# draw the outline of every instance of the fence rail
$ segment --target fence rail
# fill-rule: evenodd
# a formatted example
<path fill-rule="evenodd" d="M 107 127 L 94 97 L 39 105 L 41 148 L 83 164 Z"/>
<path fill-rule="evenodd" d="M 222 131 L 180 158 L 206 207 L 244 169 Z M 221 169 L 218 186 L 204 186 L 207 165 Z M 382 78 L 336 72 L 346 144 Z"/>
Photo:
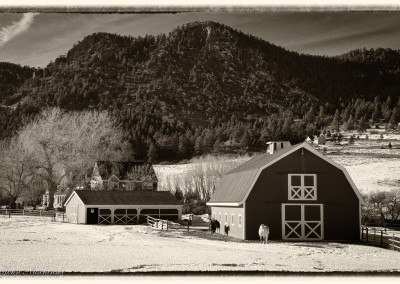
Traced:
<path fill-rule="evenodd" d="M 21 209 L 0 209 L 0 215 L 11 218 L 11 216 L 26 216 L 45 217 L 50 217 L 54 219 L 52 220 L 56 220 L 56 213 L 61 213 L 65 214 L 62 212 L 57 212 L 53 210 L 47 210 L 49 211 L 41 210 Z"/>
<path fill-rule="evenodd" d="M 157 228 L 161 228 L 163 231 L 165 226 L 166 230 L 170 229 L 169 228 L 169 221 L 167 220 L 160 219 L 149 216 L 147 216 L 147 224 L 153 227 Z"/>
<path fill-rule="evenodd" d="M 362 242 L 376 246 L 379 246 L 384 248 L 388 248 L 393 250 L 400 251 L 400 235 L 398 232 L 388 231 L 384 229 L 372 228 L 366 227 L 362 227 Z"/>
<path fill-rule="evenodd" d="M 172 229 L 176 229 L 181 228 L 180 224 L 173 222 L 168 220 L 155 218 L 150 216 L 146 216 L 147 218 L 147 224 L 153 227 L 158 228 L 162 230 L 166 229 L 167 230 Z"/>

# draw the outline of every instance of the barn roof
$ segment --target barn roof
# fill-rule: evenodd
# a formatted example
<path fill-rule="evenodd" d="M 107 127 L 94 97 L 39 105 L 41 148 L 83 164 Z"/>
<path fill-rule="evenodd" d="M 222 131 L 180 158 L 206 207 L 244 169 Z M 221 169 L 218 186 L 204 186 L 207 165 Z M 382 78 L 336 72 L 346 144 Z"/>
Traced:
<path fill-rule="evenodd" d="M 218 202 L 238 202 L 242 201 L 245 197 L 248 189 L 253 182 L 253 181 L 257 179 L 259 174 L 260 168 L 271 162 L 288 152 L 294 148 L 299 145 L 294 145 L 278 150 L 272 154 L 267 153 L 255 156 L 246 162 L 245 162 L 229 172 L 225 175 L 223 177 L 219 183 L 217 189 L 210 199 L 209 203 Z"/>
<path fill-rule="evenodd" d="M 217 204 L 225 205 L 238 206 L 244 203 L 255 183 L 261 173 L 261 171 L 278 161 L 282 158 L 302 148 L 306 149 L 343 171 L 346 177 L 359 199 L 363 202 L 361 195 L 355 185 L 345 168 L 329 159 L 320 153 L 311 146 L 305 142 L 304 143 L 293 145 L 279 150 L 271 154 L 264 154 L 256 156 L 229 172 L 223 176 L 210 200 L 207 204 L 210 205 L 219 205 Z"/>
<path fill-rule="evenodd" d="M 103 180 L 107 180 L 114 174 L 118 179 L 123 180 L 128 180 L 135 179 L 139 180 L 148 177 L 157 182 L 157 178 L 153 167 L 151 163 L 146 162 L 130 161 L 126 162 L 112 161 L 97 161 L 96 163 L 98 168 L 98 172 Z M 135 178 L 132 177 L 135 176 Z"/>
<path fill-rule="evenodd" d="M 65 204 L 66 205 L 74 194 L 78 196 L 85 205 L 183 205 L 168 191 L 101 191 L 81 190 L 77 190 L 70 197 Z"/>

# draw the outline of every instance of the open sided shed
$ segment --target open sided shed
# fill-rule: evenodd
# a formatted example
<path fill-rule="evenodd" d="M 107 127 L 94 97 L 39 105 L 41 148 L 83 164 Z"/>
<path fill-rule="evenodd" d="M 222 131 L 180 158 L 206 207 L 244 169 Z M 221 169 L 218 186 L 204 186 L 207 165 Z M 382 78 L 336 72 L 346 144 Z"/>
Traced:
<path fill-rule="evenodd" d="M 173 220 L 177 220 L 181 219 L 182 209 L 182 205 L 169 191 L 101 191 L 79 190 L 73 192 L 65 204 L 67 221 L 72 223 L 89 224 L 135 224 L 145 222 L 147 216 L 164 219 Z"/>

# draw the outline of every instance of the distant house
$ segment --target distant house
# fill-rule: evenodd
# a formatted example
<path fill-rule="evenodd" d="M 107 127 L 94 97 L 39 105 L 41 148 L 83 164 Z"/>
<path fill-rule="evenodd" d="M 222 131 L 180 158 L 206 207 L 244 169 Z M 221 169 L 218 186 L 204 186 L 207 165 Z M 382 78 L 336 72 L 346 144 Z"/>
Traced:
<path fill-rule="evenodd" d="M 57 187 L 57 190 L 54 194 L 54 201 L 52 206 L 50 206 L 50 196 L 48 188 L 45 193 L 42 197 L 42 206 L 45 207 L 51 207 L 56 209 L 59 208 L 63 208 L 64 203 L 66 199 L 66 198 L 71 192 L 68 187 L 68 182 L 70 181 L 70 177 L 65 173 L 65 170 L 62 171 L 63 177 Z"/>
<path fill-rule="evenodd" d="M 78 190 L 73 192 L 65 203 L 66 211 L 66 218 L 69 223 L 90 224 L 136 224 L 146 222 L 147 216 L 168 220 L 180 220 L 183 206 L 169 191 L 104 191 Z"/>
<path fill-rule="evenodd" d="M 48 190 L 46 190 L 46 191 L 42 198 L 42 206 L 45 207 L 52 207 L 56 209 L 57 208 L 63 208 L 66 198 L 69 194 L 71 192 L 67 189 L 63 190 L 57 190 L 54 194 L 54 199 L 53 206 L 50 206 L 50 195 Z"/>
<path fill-rule="evenodd" d="M 277 151 L 284 148 L 289 146 L 291 145 L 289 141 L 274 141 L 272 142 L 267 142 L 267 153 L 272 154 Z"/>
<path fill-rule="evenodd" d="M 230 226 L 229 234 L 234 237 L 249 240 L 258 239 L 258 229 L 262 223 L 270 227 L 270 239 L 281 240 L 360 240 L 362 197 L 345 168 L 331 160 L 306 143 L 302 143 L 292 146 L 288 146 L 273 152 L 255 156 L 223 176 L 210 200 L 207 205 L 211 206 L 211 218 L 219 220 L 222 234 L 224 226 Z"/>
<path fill-rule="evenodd" d="M 123 162 L 101 161 L 97 161 L 94 166 L 92 176 L 90 182 L 90 186 L 92 190 L 112 190 L 131 191 L 129 190 L 157 191 L 158 180 L 152 164 L 145 162 Z"/>

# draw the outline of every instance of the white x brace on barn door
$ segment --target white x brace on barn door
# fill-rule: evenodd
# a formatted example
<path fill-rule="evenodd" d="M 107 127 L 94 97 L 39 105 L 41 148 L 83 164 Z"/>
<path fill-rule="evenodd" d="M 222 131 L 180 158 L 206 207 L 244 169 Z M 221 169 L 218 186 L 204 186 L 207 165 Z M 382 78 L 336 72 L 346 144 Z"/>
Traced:
<path fill-rule="evenodd" d="M 99 210 L 99 220 L 98 224 L 110 224 L 112 222 L 111 217 L 111 209 L 108 209 L 102 208 L 100 209 Z"/>
<path fill-rule="evenodd" d="M 323 240 L 323 204 L 282 204 L 282 236 L 284 240 Z"/>

